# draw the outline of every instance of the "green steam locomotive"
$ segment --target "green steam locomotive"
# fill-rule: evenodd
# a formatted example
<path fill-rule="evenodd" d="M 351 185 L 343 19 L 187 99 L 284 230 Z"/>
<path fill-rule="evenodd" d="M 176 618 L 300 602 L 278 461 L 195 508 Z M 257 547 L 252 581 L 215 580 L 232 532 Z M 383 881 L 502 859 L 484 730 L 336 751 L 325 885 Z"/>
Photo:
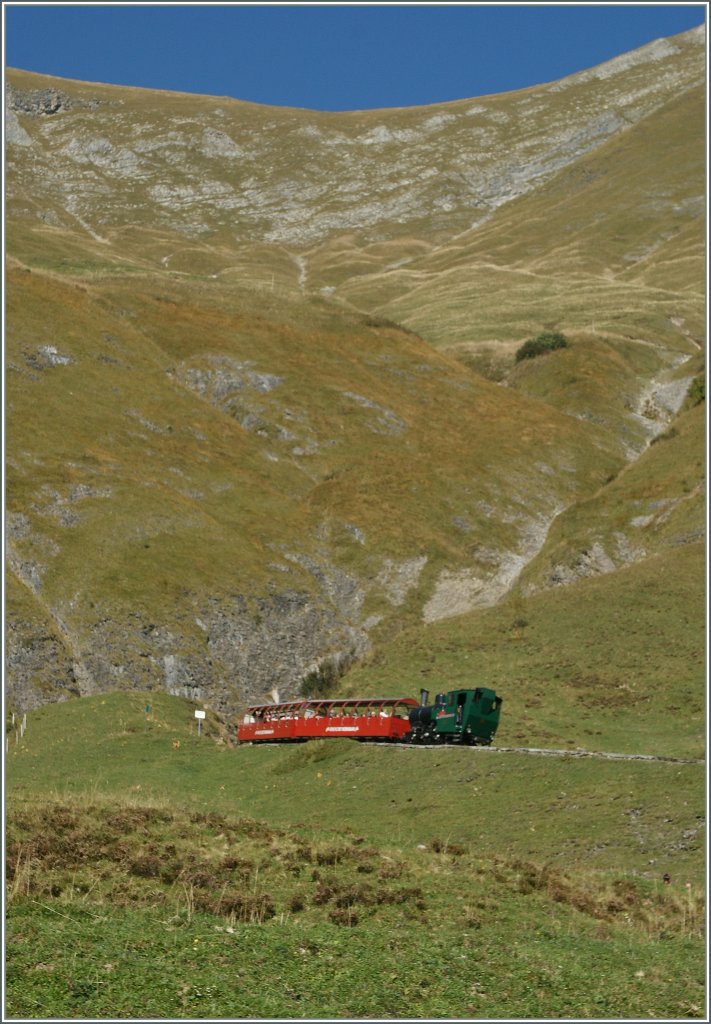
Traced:
<path fill-rule="evenodd" d="M 489 745 L 495 735 L 499 722 L 502 699 L 491 689 L 479 687 L 474 689 L 463 689 L 437 694 L 433 705 L 427 704 L 428 692 L 422 689 L 420 706 L 411 709 L 408 714 L 410 729 L 404 740 L 414 744 L 447 743 Z"/>

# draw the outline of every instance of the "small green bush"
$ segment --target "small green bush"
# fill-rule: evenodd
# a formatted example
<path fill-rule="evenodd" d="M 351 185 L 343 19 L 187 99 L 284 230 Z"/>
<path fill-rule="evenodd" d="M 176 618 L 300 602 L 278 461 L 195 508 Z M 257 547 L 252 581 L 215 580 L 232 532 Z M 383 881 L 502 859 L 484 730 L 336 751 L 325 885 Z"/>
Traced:
<path fill-rule="evenodd" d="M 337 683 L 355 661 L 354 654 L 340 654 L 326 660 L 310 672 L 303 678 L 300 691 L 302 696 L 308 698 L 325 698 L 331 695 Z"/>
<path fill-rule="evenodd" d="M 688 397 L 694 406 L 699 404 L 703 401 L 705 401 L 705 377 L 703 373 L 701 373 L 694 378 L 689 388 Z"/>
<path fill-rule="evenodd" d="M 543 332 L 534 338 L 527 340 L 516 352 L 516 362 L 536 357 L 557 349 L 568 347 L 569 343 L 566 337 L 561 332 Z"/>
<path fill-rule="evenodd" d="M 669 440 L 679 435 L 676 427 L 672 426 L 668 430 L 653 437 L 650 442 L 650 446 L 662 441 Z"/>

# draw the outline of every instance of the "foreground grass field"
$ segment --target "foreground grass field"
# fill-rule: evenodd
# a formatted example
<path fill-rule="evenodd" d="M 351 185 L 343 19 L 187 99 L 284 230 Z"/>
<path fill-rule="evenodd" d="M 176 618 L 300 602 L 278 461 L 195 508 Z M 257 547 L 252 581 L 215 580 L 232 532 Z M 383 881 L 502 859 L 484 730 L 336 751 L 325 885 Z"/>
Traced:
<path fill-rule="evenodd" d="M 703 769 L 697 764 L 538 757 L 487 750 L 413 750 L 324 740 L 297 747 L 231 747 L 225 724 L 209 713 L 202 737 L 197 736 L 192 703 L 166 695 L 123 693 L 48 706 L 30 714 L 23 738 L 8 734 L 8 1016 L 229 1017 L 694 1017 L 703 1015 Z"/>

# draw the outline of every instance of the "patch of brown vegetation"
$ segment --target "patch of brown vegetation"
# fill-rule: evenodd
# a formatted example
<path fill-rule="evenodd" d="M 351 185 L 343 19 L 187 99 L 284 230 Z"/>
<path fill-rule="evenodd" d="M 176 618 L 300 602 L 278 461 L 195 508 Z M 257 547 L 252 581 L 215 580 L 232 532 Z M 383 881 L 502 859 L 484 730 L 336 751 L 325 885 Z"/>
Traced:
<path fill-rule="evenodd" d="M 362 837 L 310 842 L 285 830 L 247 819 L 230 819 L 222 814 L 195 812 L 182 819 L 158 807 L 100 806 L 67 807 L 59 804 L 47 806 L 36 813 L 12 816 L 6 850 L 7 888 L 13 898 L 35 894 L 66 902 L 79 898 L 121 906 L 176 905 L 179 914 L 210 913 L 241 923 L 260 923 L 276 916 L 278 905 L 286 913 L 312 912 L 322 907 L 332 921 L 352 927 L 378 907 L 403 906 L 408 914 L 426 909 L 423 892 L 417 885 L 390 887 L 389 882 L 405 875 L 405 864 L 384 858 L 377 848 L 365 845 Z M 310 882 L 294 891 L 290 877 L 300 877 L 306 867 L 311 867 Z M 365 881 L 363 875 L 372 876 L 377 882 Z"/>
<path fill-rule="evenodd" d="M 641 925 L 650 935 L 659 936 L 667 934 L 701 934 L 704 928 L 705 914 L 705 902 L 703 894 L 695 894 L 690 889 L 681 894 L 653 889 L 641 879 L 625 878 L 612 880 L 600 879 L 573 879 L 565 872 L 548 865 L 538 865 L 530 862 L 514 861 L 510 865 L 511 873 L 510 878 L 519 893 L 530 894 L 539 892 L 559 903 L 566 904 L 598 920 L 610 922 L 621 920 Z"/>

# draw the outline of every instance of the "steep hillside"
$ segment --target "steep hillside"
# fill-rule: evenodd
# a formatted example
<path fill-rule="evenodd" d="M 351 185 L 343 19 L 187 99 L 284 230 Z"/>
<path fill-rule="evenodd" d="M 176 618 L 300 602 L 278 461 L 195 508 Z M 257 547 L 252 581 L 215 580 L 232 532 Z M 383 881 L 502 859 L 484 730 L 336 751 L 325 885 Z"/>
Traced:
<path fill-rule="evenodd" d="M 702 536 L 703 405 L 678 416 L 691 380 L 703 367 L 704 271 L 703 35 L 693 30 L 559 82 L 516 93 L 423 108 L 331 114 L 261 107 L 228 99 L 124 89 L 9 71 L 7 94 L 7 429 L 8 685 L 18 710 L 70 695 L 120 688 L 159 688 L 197 696 L 224 712 L 277 689 L 283 697 L 297 695 L 307 674 L 337 676 L 400 630 L 498 604 L 519 581 L 524 594 L 579 578 L 580 552 L 603 550 L 592 571 L 606 572 Z M 569 349 L 516 365 L 513 354 L 525 337 L 552 326 L 570 336 Z"/>
<path fill-rule="evenodd" d="M 666 432 L 657 435 L 647 451 L 597 494 L 562 513 L 551 527 L 544 548 L 522 575 L 520 583 L 524 593 L 531 593 L 543 587 L 558 586 L 577 579 L 605 573 L 661 553 L 670 553 L 704 541 L 706 529 L 705 458 L 704 433 L 706 421 L 704 404 L 698 404 L 680 415 Z M 698 569 L 702 572 L 704 557 L 702 549 L 698 555 Z"/>
<path fill-rule="evenodd" d="M 276 685 L 286 694 L 325 658 L 340 665 L 368 650 L 368 632 L 386 617 L 418 616 L 437 575 L 447 566 L 465 567 L 469 577 L 501 588 L 511 560 L 539 547 L 552 515 L 597 487 L 621 465 L 613 444 L 558 411 L 514 393 L 503 405 L 498 388 L 396 328 L 379 328 L 314 305 L 265 310 L 234 289 L 181 281 L 135 277 L 129 286 L 109 275 L 82 285 L 39 272 L 11 269 L 8 311 L 8 550 L 10 570 L 26 592 L 21 603 L 9 607 L 11 688 L 20 704 L 71 692 L 158 683 L 172 689 L 189 686 L 225 710 Z M 29 641 L 28 616 L 33 605 L 42 640 Z M 37 673 L 35 643 L 45 646 L 44 669 Z"/>
<path fill-rule="evenodd" d="M 501 206 L 483 223 L 400 263 L 365 275 L 352 274 L 336 291 L 349 301 L 413 327 L 438 346 L 455 346 L 465 352 L 485 343 L 516 342 L 543 325 L 598 332 L 625 339 L 653 339 L 683 353 L 704 336 L 704 140 L 699 130 L 704 120 L 705 88 L 698 86 L 673 96 L 638 123 L 629 123 L 587 153 L 581 150 L 552 176 Z"/>

